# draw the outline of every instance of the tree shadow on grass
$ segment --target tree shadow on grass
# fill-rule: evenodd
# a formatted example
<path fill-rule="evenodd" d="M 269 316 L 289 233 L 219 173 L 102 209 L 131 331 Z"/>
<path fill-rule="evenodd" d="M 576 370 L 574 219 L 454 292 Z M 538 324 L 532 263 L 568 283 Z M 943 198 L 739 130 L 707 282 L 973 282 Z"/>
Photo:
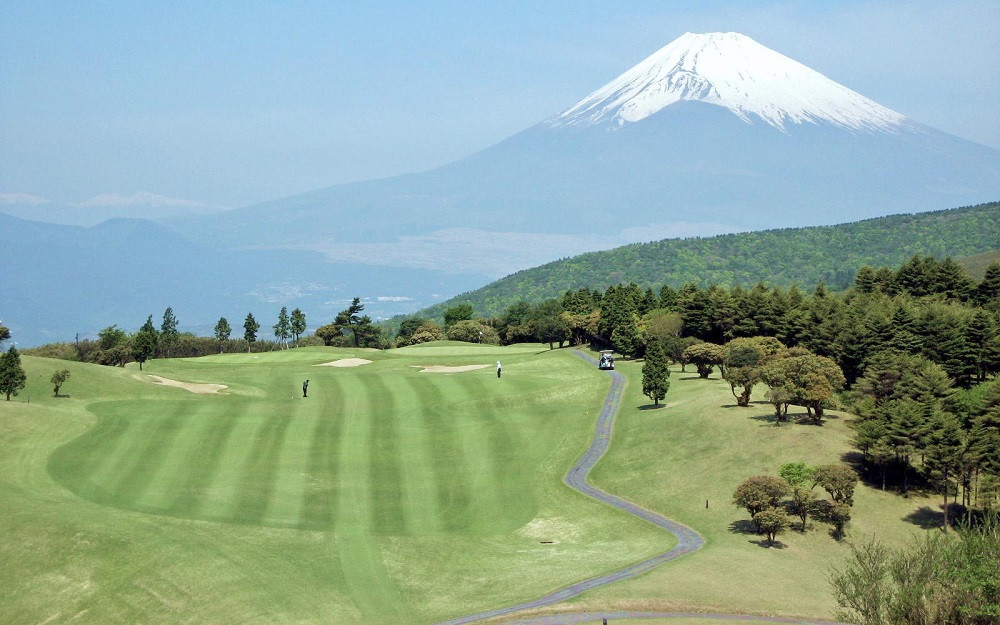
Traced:
<path fill-rule="evenodd" d="M 636 408 L 643 411 L 648 410 L 656 410 L 666 408 L 666 404 L 657 404 L 659 405 L 651 404 L 644 404 L 646 405 L 641 405 Z"/>
<path fill-rule="evenodd" d="M 767 538 L 763 538 L 758 540 L 753 540 L 747 541 L 762 548 L 784 549 L 788 546 L 777 539 L 772 542 L 768 542 Z"/>
<path fill-rule="evenodd" d="M 741 519 L 732 522 L 729 527 L 730 532 L 738 534 L 753 535 L 758 535 L 759 533 L 756 526 L 751 519 Z"/>
<path fill-rule="evenodd" d="M 940 510 L 936 510 L 928 506 L 923 506 L 905 516 L 901 519 L 918 526 L 922 529 L 933 529 L 942 527 L 944 522 L 944 514 Z"/>

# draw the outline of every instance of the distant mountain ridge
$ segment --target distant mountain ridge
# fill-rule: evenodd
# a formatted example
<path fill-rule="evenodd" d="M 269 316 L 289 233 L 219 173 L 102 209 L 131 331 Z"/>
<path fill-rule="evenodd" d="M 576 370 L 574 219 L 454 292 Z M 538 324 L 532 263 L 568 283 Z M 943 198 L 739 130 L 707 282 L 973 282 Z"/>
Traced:
<path fill-rule="evenodd" d="M 670 236 L 698 236 L 759 229 L 840 223 L 884 215 L 968 205 L 1000 198 L 1000 152 L 923 126 L 738 33 L 687 33 L 557 115 L 480 152 L 428 172 L 337 186 L 221 214 L 169 220 L 169 226 L 206 242 L 234 247 L 273 247 L 313 250 L 332 260 L 392 267 L 434 269 L 465 274 L 485 281 L 556 258 Z"/>
<path fill-rule="evenodd" d="M 915 214 L 896 215 L 838 225 L 774 230 L 723 235 L 707 238 L 677 239 L 630 245 L 611 250 L 584 254 L 520 272 L 422 311 L 422 315 L 440 317 L 449 305 L 470 302 L 479 314 L 496 315 L 520 298 L 534 303 L 582 287 L 603 289 L 624 282 L 634 282 L 645 288 L 668 284 L 676 288 L 688 282 L 750 287 L 760 281 L 770 285 L 812 287 L 821 280 L 836 288 L 849 286 L 861 265 L 896 267 L 915 255 L 967 257 L 1000 249 L 1000 201 L 981 205 Z M 995 259 L 994 255 L 983 254 L 983 259 Z"/>
<path fill-rule="evenodd" d="M 550 118 L 488 148 L 432 171 L 331 187 L 223 213 L 172 217 L 141 226 L 118 223 L 62 233 L 20 220 L 1 222 L 6 242 L 0 249 L 0 315 L 19 336 L 58 341 L 114 323 L 139 326 L 147 315 L 172 306 L 184 325 L 210 328 L 218 318 L 268 308 L 301 307 L 310 319 L 330 320 L 354 296 L 363 297 L 368 315 L 384 317 L 423 309 L 458 292 L 555 259 L 645 241 L 848 222 L 897 213 L 914 213 L 1000 199 L 1000 152 L 918 124 L 739 34 L 685 35 L 566 110 L 558 123 Z M 677 266 L 698 266 L 697 243 L 685 243 L 688 255 L 673 259 Z M 764 247 L 759 250 L 766 270 L 772 261 Z"/>

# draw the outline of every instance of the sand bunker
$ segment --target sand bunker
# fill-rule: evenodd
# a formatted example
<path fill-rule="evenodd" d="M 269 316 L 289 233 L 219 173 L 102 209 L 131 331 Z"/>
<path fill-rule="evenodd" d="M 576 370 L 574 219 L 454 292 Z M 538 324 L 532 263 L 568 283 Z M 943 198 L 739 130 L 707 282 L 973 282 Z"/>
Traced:
<path fill-rule="evenodd" d="M 487 364 L 479 364 L 477 365 L 454 366 L 432 365 L 427 366 L 415 365 L 412 366 L 421 368 L 420 373 L 454 373 L 482 369 L 491 366 Z"/>
<path fill-rule="evenodd" d="M 355 367 L 370 364 L 372 361 L 360 358 L 348 358 L 320 364 L 313 366 L 349 367 Z"/>
<path fill-rule="evenodd" d="M 192 383 L 182 382 L 154 375 L 148 375 L 144 378 L 157 384 L 181 388 L 190 392 L 198 394 L 213 394 L 218 393 L 223 389 L 227 389 L 226 385 L 220 384 Z M 136 379 L 143 379 L 143 376 L 136 375 Z"/>

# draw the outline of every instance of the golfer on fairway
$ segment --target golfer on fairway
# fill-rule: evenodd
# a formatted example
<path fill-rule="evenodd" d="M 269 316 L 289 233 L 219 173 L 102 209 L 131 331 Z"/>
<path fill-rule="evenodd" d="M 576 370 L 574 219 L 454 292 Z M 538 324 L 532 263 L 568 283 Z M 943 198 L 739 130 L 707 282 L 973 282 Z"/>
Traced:
<path fill-rule="evenodd" d="M 501 376 L 501 372 L 502 368 L 501 366 L 501 362 L 498 360 L 496 364 L 496 369 L 497 377 L 500 378 Z"/>
<path fill-rule="evenodd" d="M 305 380 L 302 386 L 303 398 L 307 397 L 307 392 L 309 383 L 309 379 Z"/>

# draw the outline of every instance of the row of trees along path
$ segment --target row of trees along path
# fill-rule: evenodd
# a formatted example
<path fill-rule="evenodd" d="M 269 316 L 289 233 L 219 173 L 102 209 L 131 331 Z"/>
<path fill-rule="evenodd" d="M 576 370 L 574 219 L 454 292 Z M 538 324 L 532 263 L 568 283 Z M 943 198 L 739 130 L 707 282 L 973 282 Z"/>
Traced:
<path fill-rule="evenodd" d="M 693 529 L 622 498 L 606 492 L 588 483 L 587 476 L 609 447 L 615 417 L 619 409 L 626 380 L 618 371 L 607 371 L 612 379 L 612 384 L 597 420 L 594 436 L 586 452 L 573 466 L 563 480 L 568 486 L 597 500 L 625 511 L 660 527 L 677 537 L 677 544 L 673 549 L 616 571 L 571 584 L 538 598 L 507 606 L 444 621 L 438 625 L 459 625 L 512 614 L 519 611 L 548 606 L 567 600 L 589 590 L 619 581 L 637 577 L 663 564 L 700 549 L 704 544 L 703 538 Z M 717 618 L 736 618 L 749 621 L 770 622 L 807 623 L 817 625 L 837 625 L 828 621 L 793 618 L 722 614 L 624 611 L 608 612 L 566 613 L 517 620 L 517 622 L 545 625 L 592 622 L 598 619 L 628 619 L 686 617 Z M 597 365 L 597 360 L 577 350 L 576 355 L 593 365 Z"/>

